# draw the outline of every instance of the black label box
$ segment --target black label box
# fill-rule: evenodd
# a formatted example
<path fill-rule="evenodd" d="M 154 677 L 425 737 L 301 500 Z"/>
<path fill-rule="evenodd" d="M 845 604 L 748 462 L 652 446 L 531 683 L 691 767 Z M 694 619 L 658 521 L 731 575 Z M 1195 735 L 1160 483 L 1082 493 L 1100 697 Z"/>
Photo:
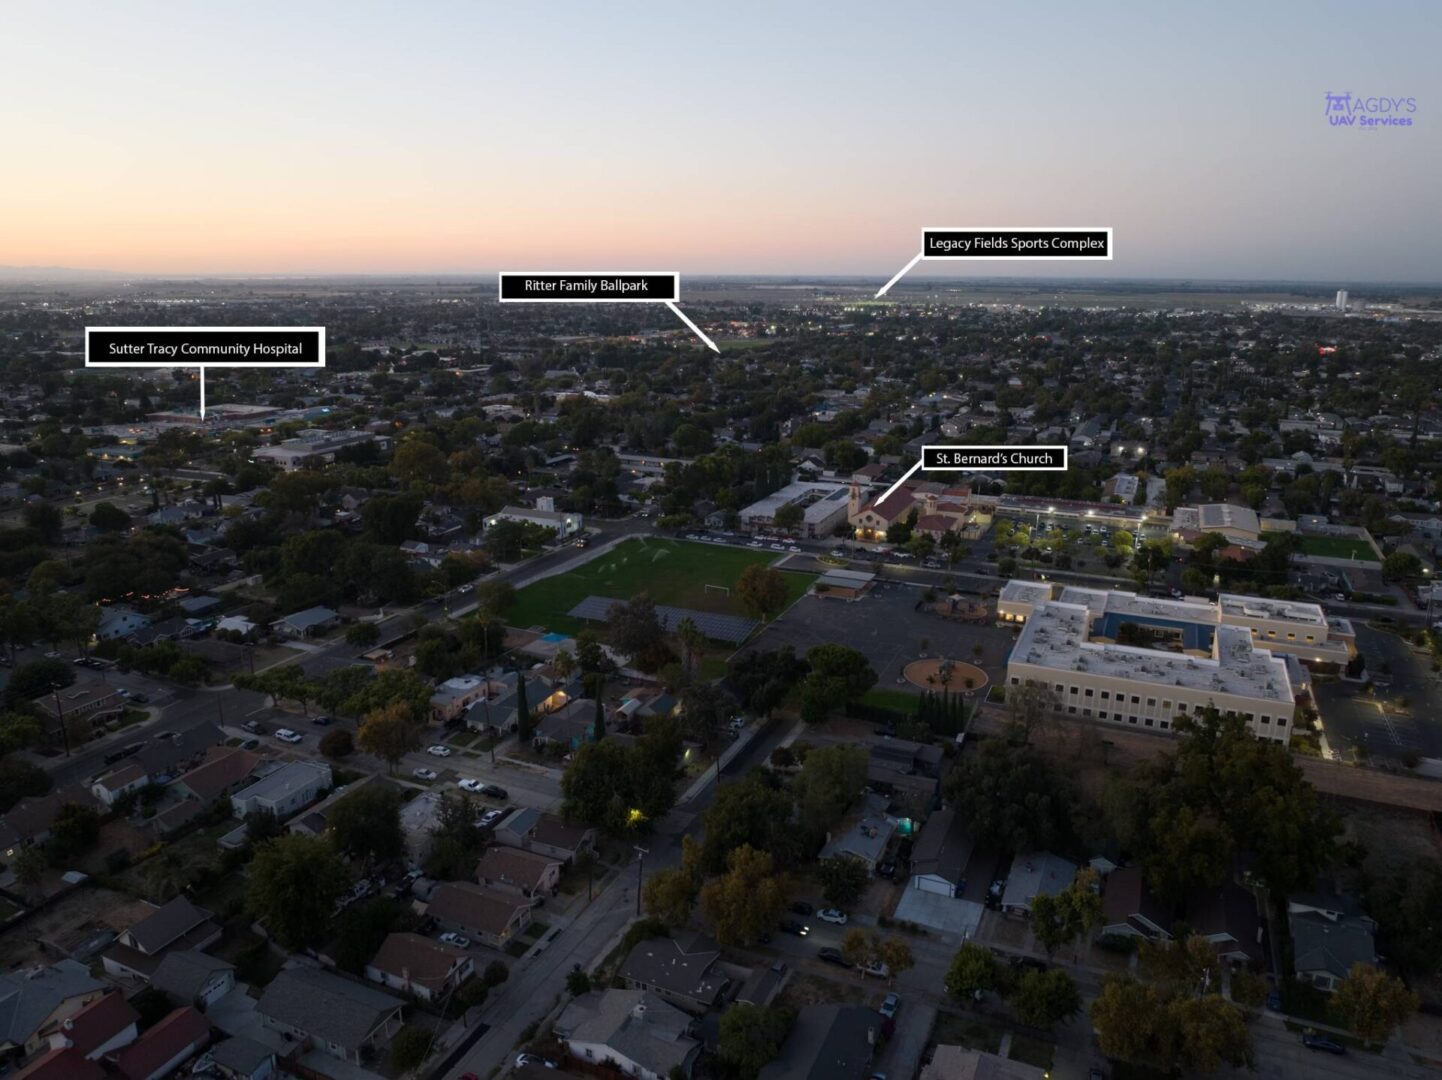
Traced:
<path fill-rule="evenodd" d="M 1040 227 L 956 227 L 924 229 L 922 233 L 922 257 L 931 260 L 984 260 L 988 261 L 1054 259 L 1082 261 L 1109 261 L 1113 259 L 1112 228 Z"/>
<path fill-rule="evenodd" d="M 87 327 L 85 331 L 85 366 L 89 368 L 236 367 L 325 367 L 325 327 Z"/>
<path fill-rule="evenodd" d="M 502 271 L 498 279 L 498 298 L 499 302 L 602 303 L 674 302 L 679 300 L 679 272 L 541 271 Z"/>
<path fill-rule="evenodd" d="M 1062 445 L 1022 446 L 981 446 L 925 445 L 922 449 L 922 469 L 929 471 L 1065 471 L 1067 467 L 1067 447 Z"/>

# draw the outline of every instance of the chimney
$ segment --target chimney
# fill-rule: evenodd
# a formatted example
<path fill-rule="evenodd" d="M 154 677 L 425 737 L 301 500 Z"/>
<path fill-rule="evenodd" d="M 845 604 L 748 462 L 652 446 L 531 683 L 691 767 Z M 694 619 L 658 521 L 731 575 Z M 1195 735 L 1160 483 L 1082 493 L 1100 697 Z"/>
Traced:
<path fill-rule="evenodd" d="M 639 1021 L 644 1021 L 646 1017 L 647 1007 L 644 1001 L 639 1001 L 632 1009 L 632 1017 Z"/>
<path fill-rule="evenodd" d="M 876 1028 L 873 1026 L 869 1026 L 867 1032 L 867 1039 L 868 1045 L 874 1047 L 876 1043 Z"/>

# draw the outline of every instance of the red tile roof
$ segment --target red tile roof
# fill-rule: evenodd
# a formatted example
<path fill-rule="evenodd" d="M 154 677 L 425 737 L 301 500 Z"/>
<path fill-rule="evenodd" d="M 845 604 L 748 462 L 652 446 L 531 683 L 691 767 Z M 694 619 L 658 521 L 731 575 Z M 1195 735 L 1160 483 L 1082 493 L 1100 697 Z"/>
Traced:
<path fill-rule="evenodd" d="M 13 1075 L 12 1080 L 105 1080 L 106 1075 L 99 1065 L 86 1059 L 68 1047 L 49 1051 Z"/>
<path fill-rule="evenodd" d="M 105 994 L 84 1006 L 62 1022 L 62 1033 L 81 1056 L 89 1056 L 93 1051 L 132 1024 L 138 1022 L 140 1016 L 119 992 Z"/>
<path fill-rule="evenodd" d="M 145 1080 L 189 1047 L 197 1048 L 209 1041 L 209 1023 L 201 1013 L 193 1007 L 187 1006 L 175 1010 L 149 1029 L 134 1043 L 120 1052 L 115 1061 L 120 1073 L 130 1080 Z"/>

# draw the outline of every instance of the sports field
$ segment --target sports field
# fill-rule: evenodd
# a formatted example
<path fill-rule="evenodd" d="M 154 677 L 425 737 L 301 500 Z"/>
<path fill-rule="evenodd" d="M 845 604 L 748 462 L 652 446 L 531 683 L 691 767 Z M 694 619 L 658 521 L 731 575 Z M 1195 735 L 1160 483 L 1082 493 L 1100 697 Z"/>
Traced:
<path fill-rule="evenodd" d="M 1300 549 L 1305 554 L 1320 557 L 1378 561 L 1378 556 L 1369 544 L 1359 539 L 1344 537 L 1310 536 L 1300 536 Z"/>
<path fill-rule="evenodd" d="M 517 592 L 516 602 L 505 614 L 506 623 L 516 627 L 542 626 L 553 631 L 576 634 L 586 623 L 566 615 L 577 603 L 591 594 L 625 600 L 645 591 L 656 603 L 743 616 L 747 614 L 736 597 L 705 586 L 733 587 L 747 565 L 772 563 L 775 554 L 701 543 L 639 538 L 625 541 L 611 551 L 571 571 L 532 584 Z M 788 604 L 801 596 L 815 579 L 815 574 L 783 573 L 788 589 Z"/>

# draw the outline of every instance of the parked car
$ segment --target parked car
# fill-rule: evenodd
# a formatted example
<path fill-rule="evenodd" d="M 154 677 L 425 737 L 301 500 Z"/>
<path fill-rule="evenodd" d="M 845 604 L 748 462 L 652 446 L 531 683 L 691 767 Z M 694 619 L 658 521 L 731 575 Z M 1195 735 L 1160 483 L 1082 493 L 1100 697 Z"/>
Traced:
<path fill-rule="evenodd" d="M 470 940 L 465 936 L 452 932 L 446 932 L 439 935 L 439 940 L 443 943 L 459 948 L 468 948 L 470 945 Z"/>
<path fill-rule="evenodd" d="M 505 810 L 501 809 L 491 809 L 482 814 L 477 822 L 478 827 L 483 828 L 488 828 L 492 826 L 505 815 Z"/>
<path fill-rule="evenodd" d="M 497 785 L 487 783 L 480 787 L 480 793 L 490 798 L 504 800 L 508 798 L 508 790 Z"/>
<path fill-rule="evenodd" d="M 426 752 L 430 755 L 443 758 L 451 756 L 452 752 L 450 748 L 440 744 L 436 744 L 428 747 Z"/>
<path fill-rule="evenodd" d="M 860 966 L 860 970 L 863 975 L 881 978 L 889 978 L 890 974 L 889 966 L 884 963 L 877 961 L 870 961 Z"/>
<path fill-rule="evenodd" d="M 894 1017 L 899 1008 L 901 1000 L 897 994 L 893 992 L 887 994 L 878 1010 L 882 1016 L 888 1019 Z"/>
<path fill-rule="evenodd" d="M 1274 990 L 1268 993 L 1265 1003 L 1267 1009 L 1274 1012 L 1282 1012 L 1282 1002 L 1280 993 Z"/>
<path fill-rule="evenodd" d="M 535 1054 L 522 1053 L 517 1056 L 515 1064 L 517 1068 L 524 1067 L 528 1065 L 536 1066 L 548 1069 L 555 1069 L 558 1067 L 555 1062 Z"/>
<path fill-rule="evenodd" d="M 1302 1039 L 1303 1045 L 1308 1049 L 1330 1053 L 1336 1055 L 1345 1055 L 1347 1051 L 1345 1045 L 1326 1036 L 1315 1034 L 1303 1034 Z"/>
<path fill-rule="evenodd" d="M 809 935 L 810 931 L 808 926 L 798 920 L 790 919 L 781 922 L 780 929 L 784 932 L 804 937 Z"/>
<path fill-rule="evenodd" d="M 146 704 L 151 700 L 145 693 L 133 692 L 130 695 L 130 701 L 137 704 Z"/>
<path fill-rule="evenodd" d="M 252 737 L 243 740 L 240 744 L 241 749 L 248 750 L 253 750 L 258 748 L 260 744 L 259 739 Z"/>
<path fill-rule="evenodd" d="M 244 730 L 256 734 L 260 734 L 264 732 L 263 726 L 257 720 L 247 720 L 242 726 Z"/>
<path fill-rule="evenodd" d="M 413 770 L 413 774 L 416 778 L 427 781 L 433 781 L 437 779 L 438 775 L 434 770 L 423 767 L 418 767 Z"/>
<path fill-rule="evenodd" d="M 477 779 L 466 778 L 458 781 L 458 786 L 465 791 L 479 793 L 482 791 L 485 786 L 483 782 Z"/>
<path fill-rule="evenodd" d="M 836 925 L 846 925 L 849 920 L 849 916 L 838 909 L 832 908 L 825 908 L 817 912 L 817 917 L 823 921 L 829 923 Z"/>
<path fill-rule="evenodd" d="M 330 722 L 330 717 L 324 714 L 320 714 L 311 719 L 311 724 L 318 726 L 327 726 Z"/>
<path fill-rule="evenodd" d="M 845 958 L 842 954 L 839 949 L 832 947 L 823 947 L 818 954 L 819 958 L 824 962 L 848 969 L 852 966 Z"/>
<path fill-rule="evenodd" d="M 302 736 L 288 728 L 281 728 L 274 733 L 274 737 L 283 742 L 290 744 L 296 744 L 302 742 L 303 738 Z"/>
<path fill-rule="evenodd" d="M 812 904 L 804 900 L 796 900 L 791 903 L 790 909 L 793 913 L 801 915 L 811 915 L 815 913 L 815 909 Z"/>
<path fill-rule="evenodd" d="M 897 871 L 897 860 L 894 858 L 887 858 L 880 863 L 877 869 L 878 876 L 888 879 L 894 879 Z"/>

